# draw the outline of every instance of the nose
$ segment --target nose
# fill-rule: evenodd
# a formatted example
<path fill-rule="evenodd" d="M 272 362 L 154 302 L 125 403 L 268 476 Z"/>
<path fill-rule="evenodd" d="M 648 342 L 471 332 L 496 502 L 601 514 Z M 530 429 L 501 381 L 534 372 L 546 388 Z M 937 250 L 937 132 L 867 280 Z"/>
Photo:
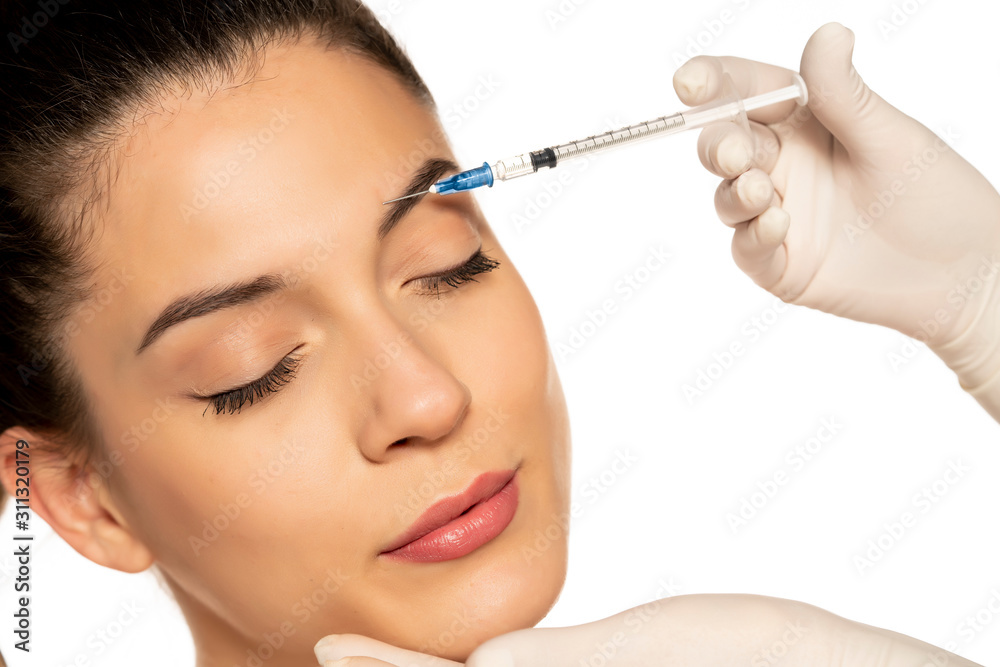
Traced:
<path fill-rule="evenodd" d="M 363 403 L 368 409 L 359 438 L 359 445 L 365 457 L 373 461 L 383 461 L 390 447 L 397 444 L 414 444 L 437 441 L 451 433 L 458 427 L 466 413 L 471 399 L 471 391 L 449 369 L 418 340 L 400 328 L 395 328 L 393 338 L 373 341 L 367 347 L 367 358 L 359 363 L 367 367 L 367 377 L 375 376 L 362 387 Z"/>

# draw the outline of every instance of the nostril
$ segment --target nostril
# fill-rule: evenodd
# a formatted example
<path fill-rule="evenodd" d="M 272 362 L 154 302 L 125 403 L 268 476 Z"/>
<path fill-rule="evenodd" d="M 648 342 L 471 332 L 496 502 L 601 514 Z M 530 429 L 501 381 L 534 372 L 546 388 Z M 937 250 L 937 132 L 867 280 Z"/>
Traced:
<path fill-rule="evenodd" d="M 391 447 L 393 445 L 401 444 L 405 443 L 408 439 L 408 437 L 406 437 L 391 443 Z"/>

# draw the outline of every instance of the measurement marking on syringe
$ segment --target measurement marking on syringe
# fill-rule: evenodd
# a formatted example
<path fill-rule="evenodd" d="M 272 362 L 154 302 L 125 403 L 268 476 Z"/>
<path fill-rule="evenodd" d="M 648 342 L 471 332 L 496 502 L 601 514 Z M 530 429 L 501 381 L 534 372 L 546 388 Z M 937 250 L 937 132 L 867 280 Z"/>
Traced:
<path fill-rule="evenodd" d="M 480 166 L 443 179 L 431 185 L 428 191 L 407 195 L 413 197 L 429 193 L 446 194 L 466 191 L 485 186 L 492 187 L 495 181 L 504 181 L 536 172 L 541 168 L 554 168 L 564 158 L 572 158 L 656 136 L 701 128 L 717 122 L 730 120 L 747 125 L 746 111 L 760 108 L 786 100 L 795 100 L 800 106 L 808 102 L 807 88 L 801 76 L 794 74 L 794 85 L 743 100 L 738 95 L 735 86 L 728 76 L 724 77 L 721 99 L 677 113 L 561 145 L 552 146 L 515 157 L 499 160 L 492 165 L 486 161 Z M 388 205 L 400 199 L 383 202 Z"/>

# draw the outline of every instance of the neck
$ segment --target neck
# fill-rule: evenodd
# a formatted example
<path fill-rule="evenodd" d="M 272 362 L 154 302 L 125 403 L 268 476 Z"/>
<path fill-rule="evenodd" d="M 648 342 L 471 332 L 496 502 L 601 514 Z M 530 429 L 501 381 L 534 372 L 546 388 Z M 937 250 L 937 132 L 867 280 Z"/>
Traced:
<path fill-rule="evenodd" d="M 196 667 L 311 667 L 318 664 L 312 649 L 312 643 L 302 648 L 303 637 L 296 635 L 296 626 L 288 622 L 263 636 L 252 637 L 241 632 L 224 617 L 224 610 L 215 610 L 200 600 L 195 598 L 168 579 L 168 583 L 190 629 L 196 653 Z"/>

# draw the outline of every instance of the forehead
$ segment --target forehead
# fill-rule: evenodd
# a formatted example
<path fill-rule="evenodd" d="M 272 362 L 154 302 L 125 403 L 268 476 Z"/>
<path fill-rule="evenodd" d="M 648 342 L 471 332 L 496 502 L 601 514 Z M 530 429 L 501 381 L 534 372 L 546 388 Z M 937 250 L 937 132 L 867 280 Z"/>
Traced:
<path fill-rule="evenodd" d="M 355 246 L 364 238 L 373 241 L 383 202 L 410 179 L 415 151 L 423 158 L 449 154 L 439 121 L 393 74 L 363 58 L 305 41 L 271 49 L 252 82 L 210 95 L 200 92 L 163 101 L 164 112 L 146 115 L 119 156 L 118 173 L 109 190 L 109 204 L 93 251 L 100 267 L 95 286 L 125 275 L 133 277 L 102 318 L 110 336 L 141 338 L 140 328 L 176 293 L 279 269 L 281 264 L 309 251 L 309 244 L 336 235 Z M 357 221 L 370 221 L 363 230 Z"/>
<path fill-rule="evenodd" d="M 187 177 L 187 182 L 175 184 L 193 189 L 208 182 L 237 181 L 219 175 L 218 168 L 233 176 L 262 155 L 277 159 L 293 152 L 327 155 L 324 167 L 337 168 L 346 176 L 372 165 L 385 172 L 393 162 L 401 162 L 417 148 L 430 153 L 429 137 L 439 144 L 445 140 L 439 121 L 391 72 L 362 57 L 339 49 L 328 49 L 310 37 L 303 37 L 302 42 L 272 47 L 265 52 L 263 64 L 250 82 L 162 98 L 141 117 L 117 158 L 119 169 L 132 179 L 115 180 L 113 201 L 132 201 L 163 192 L 164 181 L 157 180 L 150 189 L 149 177 Z M 193 207 L 200 210 L 206 202 L 202 201 Z M 405 169 L 395 169 L 398 179 Z"/>

